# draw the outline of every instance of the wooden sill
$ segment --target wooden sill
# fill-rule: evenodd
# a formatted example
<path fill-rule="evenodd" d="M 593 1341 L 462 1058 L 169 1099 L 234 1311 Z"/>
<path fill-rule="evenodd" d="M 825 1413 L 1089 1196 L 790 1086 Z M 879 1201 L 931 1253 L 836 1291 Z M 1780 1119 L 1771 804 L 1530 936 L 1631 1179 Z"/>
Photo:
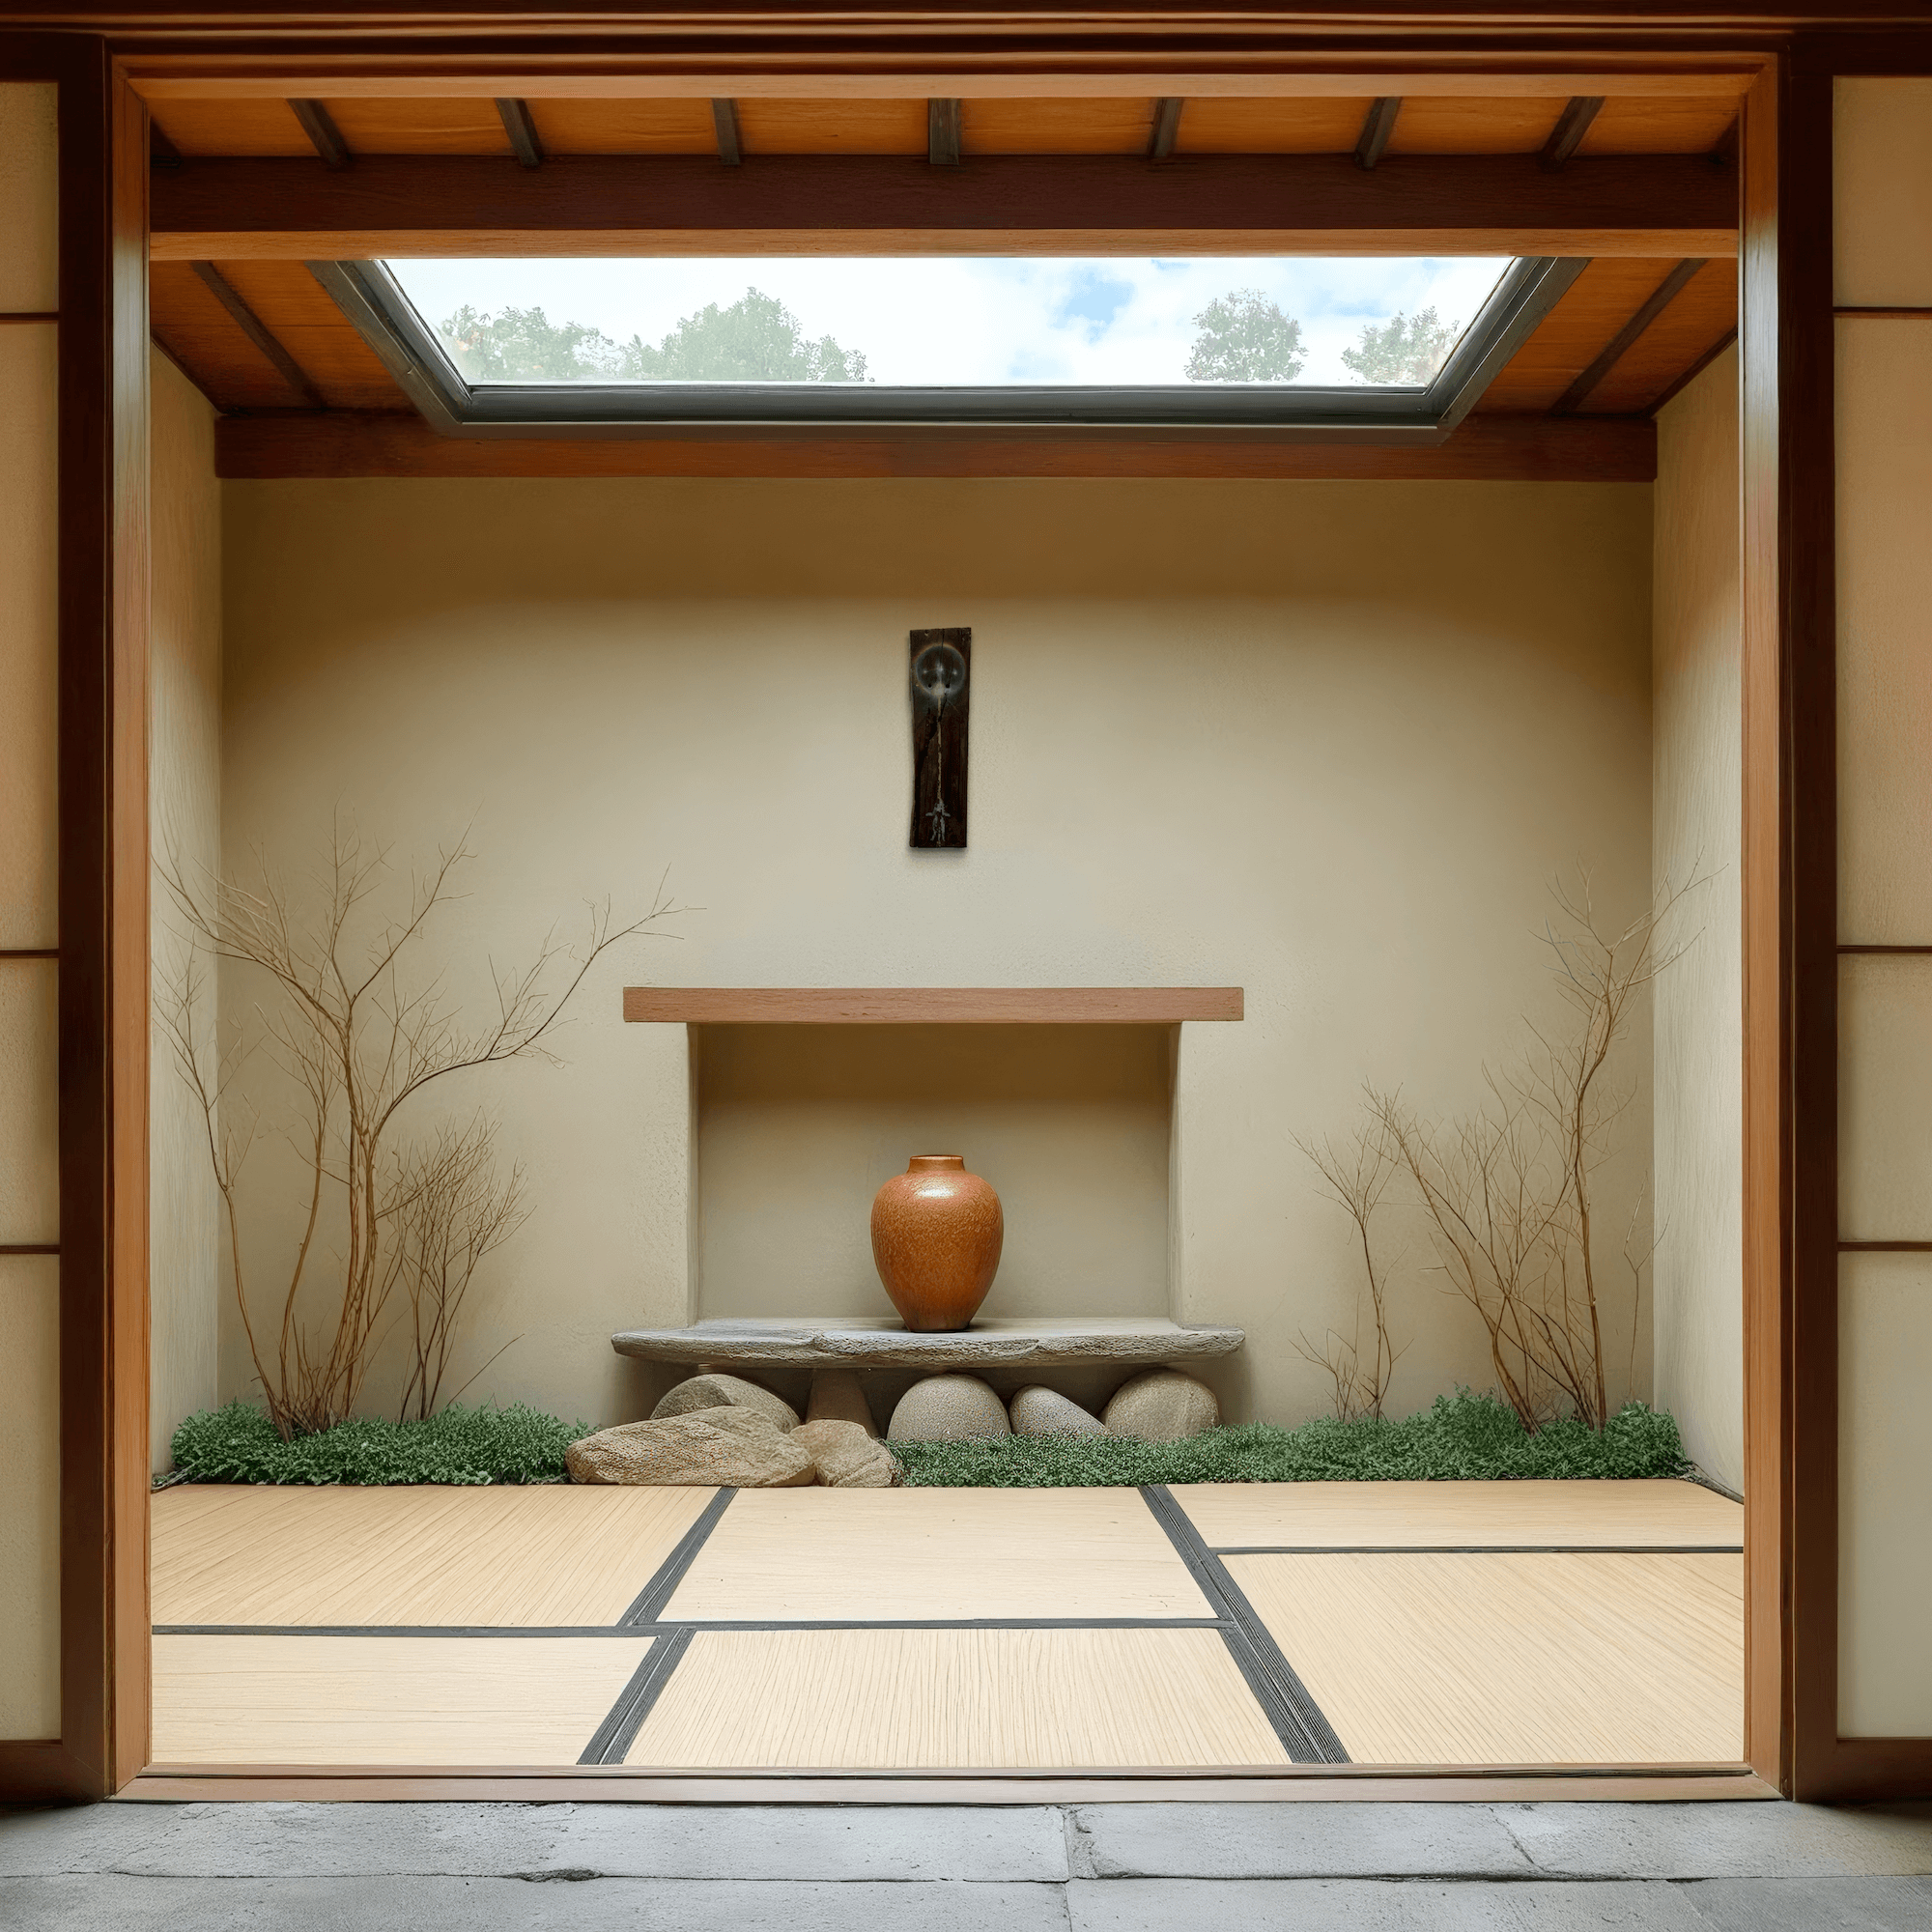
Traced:
<path fill-rule="evenodd" d="M 1778 1792 L 1745 1767 L 1611 1767 L 1559 1771 L 1454 1767 L 1368 1772 L 1331 1767 L 1121 1772 L 931 1771 L 892 1773 L 754 1772 L 685 1773 L 605 1767 L 542 1771 L 483 1768 L 151 1766 L 116 1795 L 125 1802 L 449 1801 L 773 1804 L 1024 1804 L 1204 1802 L 1507 1803 L 1550 1802 L 1723 1802 L 1776 1800 Z"/>
<path fill-rule="evenodd" d="M 1170 1025 L 1189 1021 L 1239 1021 L 1245 1016 L 1242 987 L 854 988 L 687 988 L 627 987 L 623 997 L 624 1019 L 631 1022 L 707 1024 L 939 1024 Z"/>

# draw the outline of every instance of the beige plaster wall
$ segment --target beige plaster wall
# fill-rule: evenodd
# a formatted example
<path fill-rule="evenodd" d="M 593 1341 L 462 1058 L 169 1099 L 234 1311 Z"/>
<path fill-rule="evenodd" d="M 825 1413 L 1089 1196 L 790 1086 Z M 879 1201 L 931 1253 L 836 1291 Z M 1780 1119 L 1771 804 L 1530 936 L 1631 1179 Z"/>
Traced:
<path fill-rule="evenodd" d="M 1924 539 L 1932 509 L 1932 319 L 1843 316 L 1837 325 L 1838 935 L 1841 945 L 1932 946 L 1932 862 L 1927 858 L 1926 745 L 1932 723 L 1932 561 Z M 1932 1659 L 1924 1640 L 1924 1606 L 1932 1574 L 1932 1436 L 1924 1392 L 1932 1361 L 1932 1272 L 1921 1254 L 1848 1254 L 1840 1257 L 1839 1723 L 1845 1736 L 1932 1736 Z M 1932 1064 L 1932 957 L 1849 954 L 1840 959 L 1839 1237 L 1898 1242 L 1925 1238 L 1932 1179 L 1932 1103 L 1916 1072 Z M 1864 79 L 1836 82 L 1835 288 L 1844 307 L 1932 303 L 1932 81 Z"/>
<path fill-rule="evenodd" d="M 232 865 L 258 839 L 292 864 L 320 847 L 338 806 L 419 859 L 472 825 L 471 896 L 453 911 L 451 998 L 488 998 L 484 954 L 511 963 L 589 896 L 644 903 L 667 867 L 688 912 L 674 941 L 630 943 L 592 974 L 554 1065 L 515 1065 L 490 1080 L 507 1154 L 525 1161 L 536 1214 L 483 1282 L 465 1371 L 510 1343 L 473 1389 L 607 1421 L 637 1413 L 648 1388 L 607 1349 L 613 1327 L 686 1320 L 692 1307 L 693 1106 L 684 1029 L 621 1024 L 621 985 L 1241 983 L 1247 1021 L 1185 1028 L 1173 1067 L 1168 1303 L 1181 1319 L 1240 1321 L 1254 1341 L 1221 1381 L 1234 1412 L 1293 1420 L 1325 1407 L 1327 1387 L 1293 1351 L 1296 1331 L 1348 1321 L 1357 1289 L 1344 1216 L 1320 1199 L 1291 1137 L 1346 1127 L 1366 1076 L 1433 1110 L 1467 1105 L 1523 1012 L 1554 1012 L 1536 938 L 1549 874 L 1581 857 L 1617 911 L 1644 902 L 1650 870 L 1650 490 L 1620 485 L 356 481 L 227 485 L 223 839 Z M 975 628 L 971 850 L 907 851 L 906 630 L 952 623 Z M 1488 1376 L 1478 1334 L 1428 1273 L 1420 1231 L 1391 1222 L 1403 1407 Z M 1636 1097 L 1602 1211 L 1618 1228 L 1650 1175 L 1648 1019 L 1623 1069 Z M 743 1238 L 791 1267 L 797 1228 L 775 1212 Z M 224 1330 L 223 1390 L 245 1386 L 231 1326 Z M 1635 1337 L 1635 1388 L 1649 1390 L 1648 1328 Z M 445 1097 L 458 1111 L 485 1097 L 482 1082 Z M 1619 1370 L 1634 1341 L 1626 1321 L 1610 1344 Z"/>
<path fill-rule="evenodd" d="M 156 854 L 201 875 L 219 865 L 220 739 L 220 488 L 213 469 L 213 410 L 171 362 L 157 351 L 151 356 L 152 586 L 150 678 L 150 781 L 152 826 Z M 151 1455 L 156 1474 L 169 1468 L 171 1433 L 183 1417 L 217 1400 L 217 1300 L 220 1293 L 221 1220 L 201 1109 L 179 1070 L 175 1050 L 159 1015 L 175 1001 L 192 955 L 159 880 L 154 889 L 153 980 L 157 1013 L 152 1037 L 150 1250 Z M 195 1025 L 204 1054 L 215 1052 L 214 1003 L 203 1001 Z"/>
<path fill-rule="evenodd" d="M 919 1151 L 959 1152 L 999 1190 L 1008 1230 L 997 1279 L 998 1309 L 1011 1316 L 1167 1314 L 1171 1029 L 1151 1027 L 716 1027 L 702 1028 L 697 1048 L 699 1245 L 696 1301 L 700 1315 L 877 1314 L 881 1291 L 867 1236 L 870 1203 L 881 1182 Z"/>
<path fill-rule="evenodd" d="M 59 1242 L 57 1064 L 54 1050 L 58 961 L 18 955 L 58 946 L 55 878 L 56 503 L 56 325 L 49 320 L 0 327 L 0 1244 L 36 1246 Z M 43 1740 L 59 1736 L 58 1256 L 0 1255 L 0 1413 L 6 1420 L 8 1451 L 0 1463 L 0 1740 Z M 55 88 L 48 83 L 0 83 L 0 313 L 44 314 L 57 307 Z"/>
<path fill-rule="evenodd" d="M 1734 1491 L 1743 1485 L 1743 1350 L 1741 828 L 1741 537 L 1738 490 L 1738 363 L 1734 349 L 1717 360 L 1660 413 L 1653 629 L 1653 867 L 1659 880 L 1703 878 L 1675 934 L 1688 948 L 1656 986 L 1654 1019 L 1656 1255 L 1654 1268 L 1657 1401 L 1676 1414 L 1692 1459 Z"/>

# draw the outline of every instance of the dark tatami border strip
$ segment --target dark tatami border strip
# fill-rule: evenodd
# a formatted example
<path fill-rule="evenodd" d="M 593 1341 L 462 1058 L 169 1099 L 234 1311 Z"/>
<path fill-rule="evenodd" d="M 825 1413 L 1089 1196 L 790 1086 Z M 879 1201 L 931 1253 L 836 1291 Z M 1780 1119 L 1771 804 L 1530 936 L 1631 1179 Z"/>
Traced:
<path fill-rule="evenodd" d="M 641 1626 L 655 1623 L 697 1554 L 738 1492 L 733 1488 L 721 1488 L 619 1621 L 626 1626 Z"/>
<path fill-rule="evenodd" d="M 1229 1628 L 1226 1618 L 1082 1617 L 1070 1618 L 706 1620 L 631 1625 L 543 1627 L 495 1626 L 155 1625 L 152 1633 L 158 1637 L 189 1635 L 357 1637 L 631 1637 L 724 1633 L 780 1633 L 796 1631 L 982 1630 L 1108 1630 Z"/>
<path fill-rule="evenodd" d="M 632 1677 L 580 1756 L 579 1765 L 621 1765 L 647 1717 L 679 1664 L 692 1639 L 691 1626 L 655 1637 Z"/>
<path fill-rule="evenodd" d="M 1720 1553 L 1743 1554 L 1743 1545 L 1700 1545 L 1646 1546 L 1502 1546 L 1491 1545 L 1458 1546 L 1372 1545 L 1360 1546 L 1240 1546 L 1213 1548 L 1208 1553 L 1216 1557 L 1242 1555 L 1314 1555 L 1342 1554 L 1405 1555 L 1449 1553 L 1489 1554 L 1690 1554 Z"/>
<path fill-rule="evenodd" d="M 1227 1647 L 1293 1763 L 1347 1764 L 1350 1758 L 1337 1734 L 1219 1558 L 1205 1543 L 1182 1508 L 1164 1485 L 1148 1485 L 1139 1492 L 1209 1603 L 1226 1621 L 1222 1632 Z"/>

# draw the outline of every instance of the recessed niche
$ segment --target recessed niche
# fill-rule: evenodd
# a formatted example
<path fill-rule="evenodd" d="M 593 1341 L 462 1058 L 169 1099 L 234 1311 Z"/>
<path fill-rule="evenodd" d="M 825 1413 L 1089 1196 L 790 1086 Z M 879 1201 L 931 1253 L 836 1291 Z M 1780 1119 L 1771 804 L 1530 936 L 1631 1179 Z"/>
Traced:
<path fill-rule="evenodd" d="M 1169 1175 L 1175 1026 L 895 1026 L 701 1025 L 691 1029 L 696 1121 L 696 1307 L 700 1317 L 888 1314 L 871 1256 L 867 1222 L 873 1194 L 916 1153 L 957 1152 L 1002 1195 L 1006 1239 L 986 1316 L 1167 1314 Z"/>

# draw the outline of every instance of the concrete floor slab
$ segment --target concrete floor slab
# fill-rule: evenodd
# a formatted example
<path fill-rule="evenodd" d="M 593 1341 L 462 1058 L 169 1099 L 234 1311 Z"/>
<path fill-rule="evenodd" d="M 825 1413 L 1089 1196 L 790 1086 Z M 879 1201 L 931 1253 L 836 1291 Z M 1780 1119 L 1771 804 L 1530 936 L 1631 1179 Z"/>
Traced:
<path fill-rule="evenodd" d="M 1174 1804 L 1075 1807 L 1072 1813 L 1071 1854 L 1074 1876 L 1097 1878 L 1170 1877 L 1229 1878 L 1481 1877 L 1512 1879 L 1535 1876 L 1532 1861 L 1491 1805 L 1422 1804 Z"/>
<path fill-rule="evenodd" d="M 1066 1932 L 1064 1887 L 1049 1885 L 931 1883 L 920 1885 L 608 1880 L 536 1882 L 499 1879 L 172 1879 L 110 1876 L 0 1880 L 0 1924 L 48 1932 L 617 1932 L 674 1927 L 680 1932 Z"/>
<path fill-rule="evenodd" d="M 1057 1882 L 1068 1876 L 1065 1828 L 1059 1807 L 955 1807 L 696 1806 L 484 1804 L 204 1804 L 174 1806 L 114 1804 L 0 1818 L 0 1875 L 111 1873 L 191 1878 L 441 1876 L 536 1878 L 565 1875 L 704 1880 Z"/>
<path fill-rule="evenodd" d="M 1519 1804 L 1493 1807 L 1499 1822 L 1513 1834 L 1540 1873 L 1570 1877 L 1668 1878 L 1900 1876 L 1932 1873 L 1932 1804 L 1887 1808 L 1836 1809 L 1814 1805 L 1741 1803 L 1713 1804 Z"/>
<path fill-rule="evenodd" d="M 1677 1887 L 1664 1884 L 1498 1883 L 1479 1880 L 1454 1884 L 1348 1880 L 1127 1880 L 1073 1882 L 1067 1889 L 1071 1932 L 1711 1932 Z"/>
<path fill-rule="evenodd" d="M 1697 1910 L 1699 1925 L 1708 1932 L 1926 1932 L 1932 1925 L 1932 1880 L 1921 1878 L 1719 1880 L 1679 1888 Z"/>

